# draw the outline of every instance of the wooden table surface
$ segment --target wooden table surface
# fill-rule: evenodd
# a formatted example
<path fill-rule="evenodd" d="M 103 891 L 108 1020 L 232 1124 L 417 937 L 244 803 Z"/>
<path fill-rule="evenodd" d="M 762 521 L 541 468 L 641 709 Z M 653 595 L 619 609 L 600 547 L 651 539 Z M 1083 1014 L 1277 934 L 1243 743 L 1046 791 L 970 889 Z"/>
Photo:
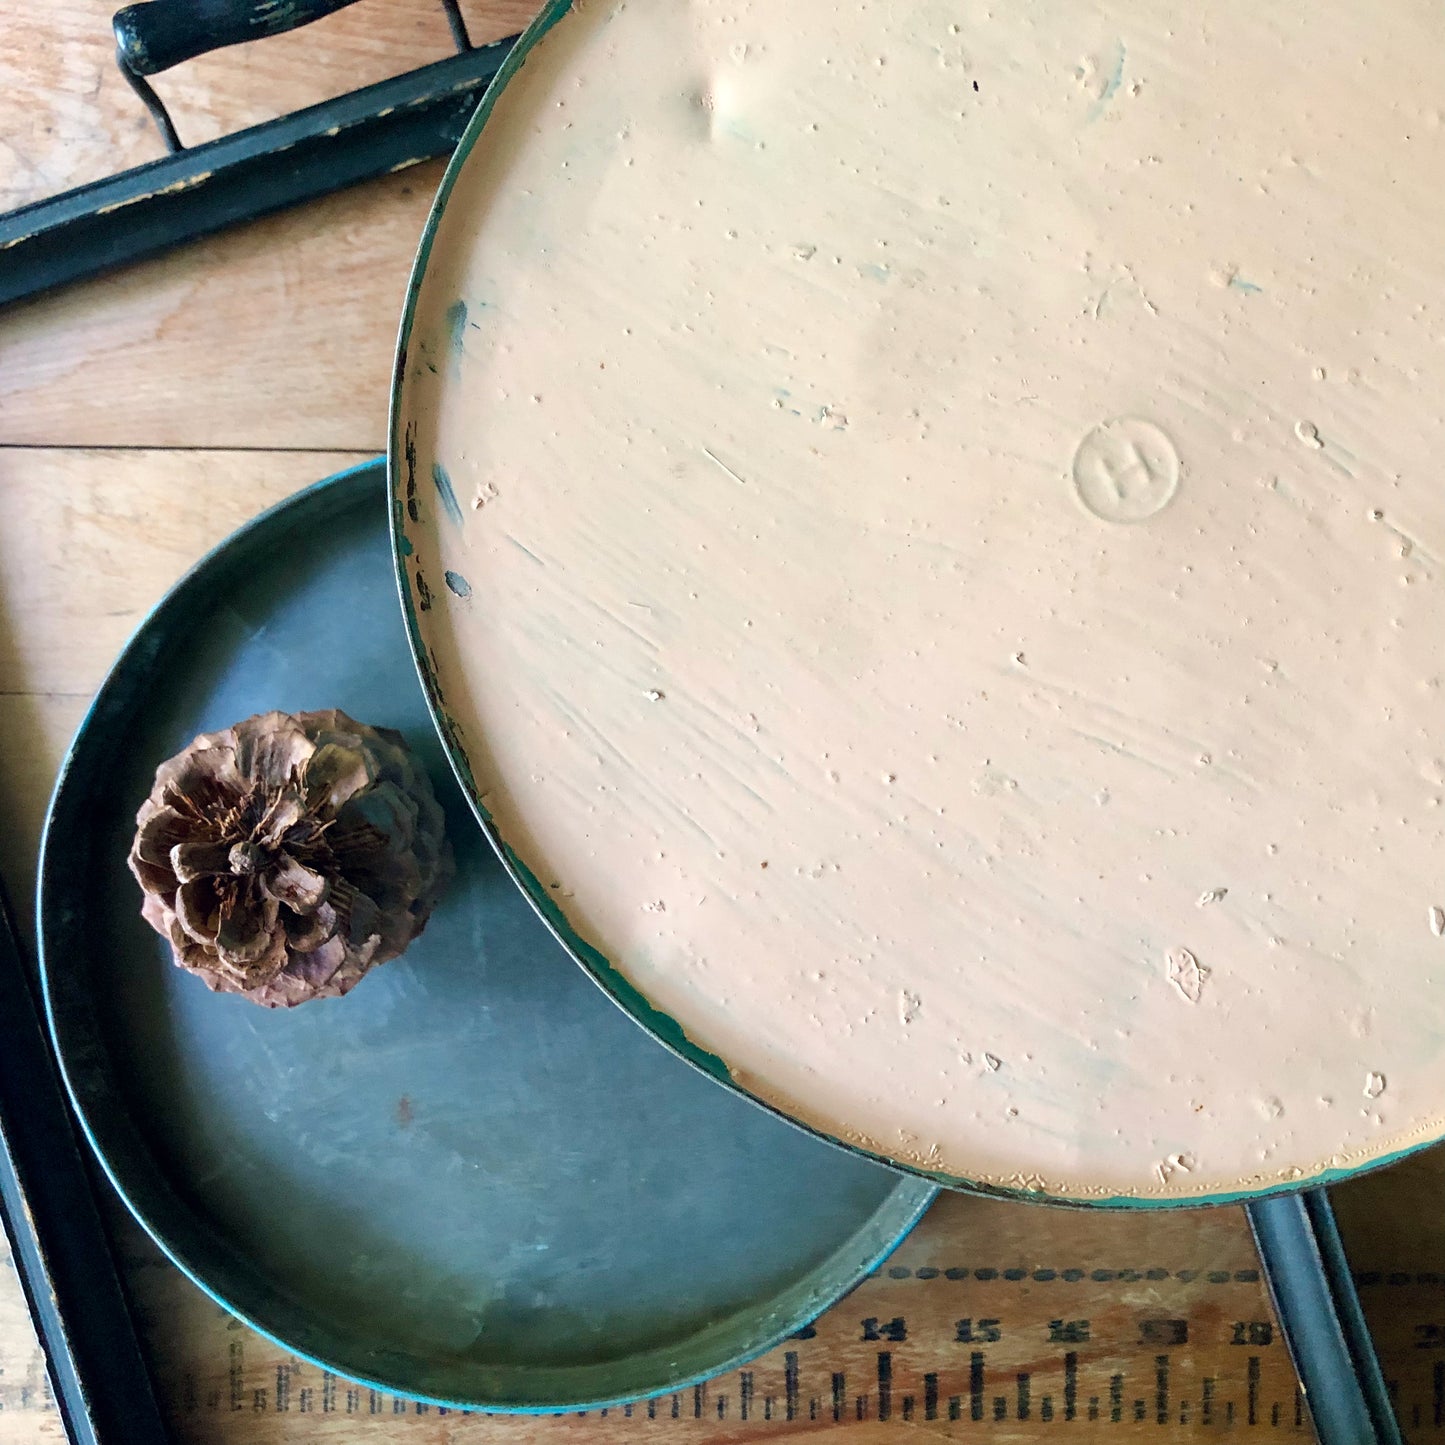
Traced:
<path fill-rule="evenodd" d="M 150 606 L 197 556 L 267 504 L 384 446 L 387 381 L 402 289 L 440 166 L 432 163 L 0 314 L 0 870 L 27 921 L 43 808 L 67 743 L 111 659 Z M 1019 1443 L 1067 1428 L 1071 1438 L 1299 1435 L 1291 1377 L 1239 1210 L 1100 1216 L 951 1197 L 941 1202 L 888 1268 L 823 1318 L 816 1333 L 759 1362 L 751 1374 L 652 1408 L 569 1419 L 495 1419 L 406 1405 L 304 1366 L 233 1320 L 181 1277 L 115 1208 L 115 1230 L 178 1439 L 211 1445 L 402 1439 L 430 1445 L 517 1437 L 671 1435 L 701 1440 L 831 1428 L 865 1440 L 906 1429 Z M 113 69 L 107 4 L 59 0 L 0 13 L 0 210 L 159 155 L 153 126 Z M 1445 1158 L 1436 1154 L 1335 1191 L 1355 1267 L 1412 1439 L 1445 1432 Z M 440 9 L 422 0 L 368 0 L 303 32 L 193 62 L 158 82 L 185 140 L 201 140 L 438 57 L 449 43 Z M 62 1439 L 12 1269 L 0 1269 L 0 1445 Z M 515 32 L 535 6 L 528 0 L 473 0 L 465 8 L 476 40 Z M 789 1353 L 807 1380 L 823 1379 L 795 1412 L 782 1408 Z M 1123 1398 L 1115 1379 L 1141 1365 L 1151 1370 L 1148 1399 Z M 766 1403 L 743 1419 L 741 1391 Z M 842 1369 L 854 1383 L 834 1408 Z"/>

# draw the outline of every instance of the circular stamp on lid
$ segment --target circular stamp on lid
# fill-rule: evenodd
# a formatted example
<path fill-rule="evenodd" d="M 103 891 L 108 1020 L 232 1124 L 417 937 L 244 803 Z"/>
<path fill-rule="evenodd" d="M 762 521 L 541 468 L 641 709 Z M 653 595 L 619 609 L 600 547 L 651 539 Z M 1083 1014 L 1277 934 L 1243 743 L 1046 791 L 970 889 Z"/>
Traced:
<path fill-rule="evenodd" d="M 1100 520 L 1117 523 L 1138 523 L 1153 517 L 1167 507 L 1178 491 L 1181 472 L 1179 453 L 1166 433 L 1154 423 L 1133 416 L 1107 420 L 1090 430 L 1078 446 L 1072 464 L 1073 489 L 1085 508 Z"/>

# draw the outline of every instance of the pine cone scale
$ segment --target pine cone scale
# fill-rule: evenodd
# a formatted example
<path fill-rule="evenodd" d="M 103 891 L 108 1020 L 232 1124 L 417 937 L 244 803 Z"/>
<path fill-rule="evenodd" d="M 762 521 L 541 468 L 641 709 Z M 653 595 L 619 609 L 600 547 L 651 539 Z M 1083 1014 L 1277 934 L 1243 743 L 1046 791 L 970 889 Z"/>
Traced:
<path fill-rule="evenodd" d="M 312 807 L 327 806 L 334 815 L 355 795 L 373 784 L 377 780 L 363 752 L 356 748 L 346 748 L 333 741 L 328 741 L 317 748 L 307 767 L 308 804 Z"/>
<path fill-rule="evenodd" d="M 260 886 L 267 895 L 298 914 L 312 914 L 325 900 L 329 887 L 328 881 L 324 874 L 305 866 L 287 852 L 280 852 L 273 867 L 260 875 Z"/>
<path fill-rule="evenodd" d="M 169 867 L 173 850 L 191 840 L 194 835 L 194 827 L 183 815 L 173 808 L 159 807 L 143 819 L 135 844 L 135 853 L 141 860 L 160 868 Z"/>
<path fill-rule="evenodd" d="M 221 892 L 220 923 L 214 942 L 222 961 L 236 965 L 253 964 L 271 950 L 280 907 L 274 900 L 266 898 L 258 887 L 248 882 L 243 882 L 234 886 L 229 895 Z"/>
<path fill-rule="evenodd" d="M 208 877 L 202 877 L 181 885 L 175 896 L 175 912 L 181 927 L 189 938 L 200 943 L 216 945 L 221 926 L 221 903 L 215 879 Z"/>
<path fill-rule="evenodd" d="M 233 729 L 235 740 L 234 749 L 236 766 L 242 777 L 254 786 L 264 788 L 270 783 L 293 776 L 314 750 L 314 745 L 297 719 L 280 712 L 271 712 L 243 721 Z"/>
<path fill-rule="evenodd" d="M 229 867 L 229 850 L 223 842 L 203 840 L 177 844 L 171 849 L 168 861 L 171 871 L 178 882 L 183 885 L 203 877 L 221 873 Z"/>
<path fill-rule="evenodd" d="M 324 903 L 311 914 L 305 916 L 283 907 L 282 920 L 290 949 L 298 954 L 311 952 L 331 938 L 338 931 L 339 921 L 335 909 Z"/>
<path fill-rule="evenodd" d="M 236 765 L 234 746 L 217 745 L 215 739 L 221 735 L 213 735 L 206 746 L 201 748 L 202 739 L 192 746 L 196 751 L 183 754 L 162 764 L 157 772 L 153 796 L 169 791 L 176 792 L 179 796 L 204 798 L 218 792 L 233 795 L 241 790 L 243 782 Z M 183 776 L 186 786 L 180 790 L 176 785 Z"/>

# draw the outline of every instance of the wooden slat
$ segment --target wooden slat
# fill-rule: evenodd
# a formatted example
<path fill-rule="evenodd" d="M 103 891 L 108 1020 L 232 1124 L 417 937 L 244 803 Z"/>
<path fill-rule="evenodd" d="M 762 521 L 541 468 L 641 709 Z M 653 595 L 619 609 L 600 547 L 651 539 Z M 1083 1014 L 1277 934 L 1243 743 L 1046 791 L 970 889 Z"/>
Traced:
<path fill-rule="evenodd" d="M 165 151 L 153 123 L 116 68 L 110 18 L 121 0 L 58 0 L 53 4 L 7 6 L 0 55 L 0 210 L 7 210 L 156 158 Z M 184 144 L 195 144 L 415 68 L 451 53 L 452 43 L 441 6 L 434 0 L 365 0 L 296 32 L 201 57 L 156 78 L 155 87 L 170 109 Z M 519 31 L 537 7 L 529 0 L 463 1 L 473 40 L 480 43 Z"/>
<path fill-rule="evenodd" d="M 431 163 L 221 235 L 119 273 L 0 311 L 0 443 L 28 445 L 384 449 L 392 346 L 411 260 L 441 168 Z"/>
<path fill-rule="evenodd" d="M 0 803 L 0 874 L 10 891 L 18 927 L 28 932 L 34 919 L 33 896 L 36 867 L 36 849 L 52 787 L 68 741 L 82 720 L 89 700 L 84 697 L 18 695 L 0 695 Z"/>
<path fill-rule="evenodd" d="M 437 161 L 263 221 L 132 268 L 0 311 L 0 443 L 39 445 L 383 449 L 392 352 L 407 275 L 442 168 Z M 69 0 L 61 6 L 19 8 L 6 17 L 6 42 L 0 55 L 0 206 L 83 181 L 156 153 L 149 119 L 113 72 L 106 6 Z M 176 119 L 184 134 L 204 138 L 434 59 L 448 44 L 439 6 L 418 0 L 364 0 L 299 32 L 199 59 L 160 79 L 177 97 Z M 536 9 L 535 0 L 490 0 L 467 8 L 475 40 L 515 33 Z"/>
<path fill-rule="evenodd" d="M 164 592 L 199 556 L 256 513 L 331 472 L 364 459 L 366 453 L 340 452 L 306 455 L 241 452 L 182 453 L 0 449 L 0 495 L 4 499 L 7 542 L 0 551 L 0 591 L 10 618 L 0 638 L 0 693 L 83 696 L 92 693 L 127 637 Z"/>

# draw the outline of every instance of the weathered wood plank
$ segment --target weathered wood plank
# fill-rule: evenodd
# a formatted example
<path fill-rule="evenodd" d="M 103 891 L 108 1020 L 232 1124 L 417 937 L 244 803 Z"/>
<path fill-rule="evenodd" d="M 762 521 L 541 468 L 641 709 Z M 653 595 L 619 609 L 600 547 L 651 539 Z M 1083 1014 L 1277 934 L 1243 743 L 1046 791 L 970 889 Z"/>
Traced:
<path fill-rule="evenodd" d="M 0 310 L 0 444 L 43 445 L 382 449 L 391 359 L 406 278 L 442 168 L 435 161 L 109 275 Z M 106 8 L 88 0 L 8 15 L 7 40 L 0 52 L 0 207 L 61 189 L 160 153 L 150 120 L 113 70 Z M 199 59 L 159 79 L 158 88 L 174 99 L 181 135 L 200 140 L 401 71 L 446 53 L 449 41 L 439 6 L 396 0 L 366 0 L 305 29 Z M 515 33 L 536 9 L 535 0 L 488 0 L 465 7 L 476 41 Z"/>
<path fill-rule="evenodd" d="M 0 311 L 0 443 L 34 445 L 383 449 L 392 349 L 411 260 L 441 168 L 430 163 L 207 240 L 119 272 Z"/>
<path fill-rule="evenodd" d="M 30 918 L 36 847 L 51 787 L 68 743 L 92 695 L 128 636 L 163 593 L 198 557 L 258 511 L 331 472 L 363 458 L 358 454 L 174 453 L 0 449 L 0 778 L 0 867 L 24 923 Z"/>

